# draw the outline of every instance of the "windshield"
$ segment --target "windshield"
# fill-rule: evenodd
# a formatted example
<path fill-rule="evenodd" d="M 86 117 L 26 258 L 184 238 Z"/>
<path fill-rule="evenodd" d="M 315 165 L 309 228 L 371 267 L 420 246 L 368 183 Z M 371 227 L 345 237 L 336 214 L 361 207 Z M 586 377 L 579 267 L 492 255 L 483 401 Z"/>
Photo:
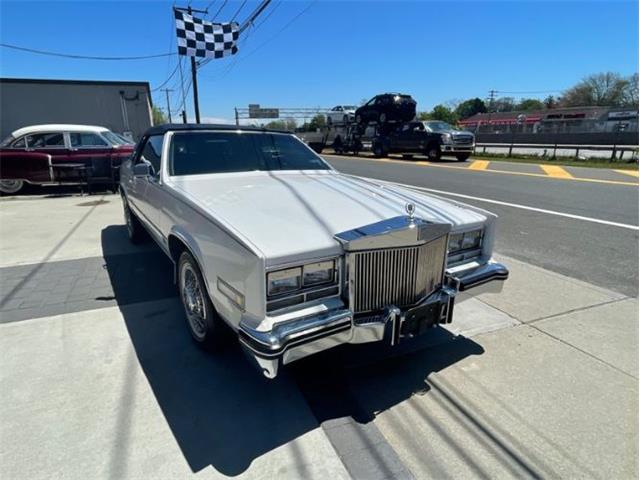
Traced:
<path fill-rule="evenodd" d="M 449 124 L 445 122 L 439 121 L 428 121 L 430 122 L 425 122 L 425 125 L 429 131 L 436 132 L 444 132 L 454 130 L 456 130 L 456 128 Z"/>
<path fill-rule="evenodd" d="M 125 143 L 123 144 L 130 145 L 135 145 L 135 141 L 121 134 L 115 133 L 113 133 Z"/>
<path fill-rule="evenodd" d="M 329 166 L 319 157 L 294 136 L 285 134 L 242 132 L 192 132 L 175 132 L 171 145 L 169 170 L 171 175 L 194 175 L 212 173 L 281 170 L 330 170 Z"/>
<path fill-rule="evenodd" d="M 102 131 L 101 134 L 113 145 L 124 145 L 128 144 L 125 142 L 119 137 L 117 135 L 110 131 Z"/>

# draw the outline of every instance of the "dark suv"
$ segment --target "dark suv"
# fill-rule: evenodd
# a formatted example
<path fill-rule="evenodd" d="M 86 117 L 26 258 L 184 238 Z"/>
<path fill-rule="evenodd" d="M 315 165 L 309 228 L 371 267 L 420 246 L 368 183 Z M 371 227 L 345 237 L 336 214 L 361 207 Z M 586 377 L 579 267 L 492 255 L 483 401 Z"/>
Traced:
<path fill-rule="evenodd" d="M 357 123 L 361 125 L 376 121 L 379 125 L 391 121 L 404 122 L 412 120 L 416 114 L 416 102 L 410 95 L 395 93 L 384 93 L 376 96 L 355 111 L 355 118 Z"/>

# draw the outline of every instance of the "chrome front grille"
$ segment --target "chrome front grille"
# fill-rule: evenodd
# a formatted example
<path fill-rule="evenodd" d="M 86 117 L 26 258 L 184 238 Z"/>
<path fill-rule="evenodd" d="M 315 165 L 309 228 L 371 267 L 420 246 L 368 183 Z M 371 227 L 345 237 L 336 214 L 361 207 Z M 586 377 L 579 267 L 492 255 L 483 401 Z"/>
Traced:
<path fill-rule="evenodd" d="M 464 145 L 471 145 L 473 142 L 473 136 L 469 135 L 454 135 L 453 137 L 453 141 L 455 144 Z"/>
<path fill-rule="evenodd" d="M 413 304 L 434 291 L 443 282 L 444 266 L 447 249 L 447 234 L 422 245 L 407 247 L 353 252 L 349 254 L 349 283 L 351 307 L 355 313 L 375 311 L 390 305 L 401 307 Z"/>

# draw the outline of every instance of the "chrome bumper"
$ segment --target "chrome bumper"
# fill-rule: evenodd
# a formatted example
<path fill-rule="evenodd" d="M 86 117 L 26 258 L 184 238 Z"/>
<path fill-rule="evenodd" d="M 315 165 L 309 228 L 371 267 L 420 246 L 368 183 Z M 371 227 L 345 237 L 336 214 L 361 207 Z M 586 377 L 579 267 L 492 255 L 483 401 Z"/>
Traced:
<path fill-rule="evenodd" d="M 264 332 L 252 329 L 241 324 L 239 331 L 239 339 L 244 351 L 262 373 L 268 378 L 273 378 L 277 375 L 279 367 L 310 355 L 347 343 L 366 343 L 385 340 L 386 336 L 393 346 L 402 339 L 416 336 L 435 325 L 452 321 L 453 307 L 456 294 L 482 288 L 490 284 L 495 286 L 492 292 L 501 289 L 502 282 L 508 278 L 508 271 L 505 266 L 497 263 L 490 263 L 461 272 L 460 276 L 446 275 L 446 285 L 433 293 L 416 305 L 403 310 L 393 305 L 388 306 L 383 312 L 368 316 L 359 315 L 355 317 L 351 309 L 339 308 L 294 319 L 275 326 L 272 330 Z"/>
<path fill-rule="evenodd" d="M 446 144 L 442 144 L 440 147 L 442 153 L 472 153 L 474 149 L 474 145 L 464 145 Z"/>

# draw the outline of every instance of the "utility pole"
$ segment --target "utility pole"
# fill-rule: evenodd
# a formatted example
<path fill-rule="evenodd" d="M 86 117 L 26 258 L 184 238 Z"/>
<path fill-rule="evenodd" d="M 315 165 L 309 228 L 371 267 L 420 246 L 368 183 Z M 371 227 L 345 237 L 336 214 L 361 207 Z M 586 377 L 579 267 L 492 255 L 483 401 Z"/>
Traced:
<path fill-rule="evenodd" d="M 497 91 L 493 89 L 489 91 L 489 102 L 490 110 L 492 110 L 493 109 L 494 101 L 496 97 Z"/>
<path fill-rule="evenodd" d="M 171 92 L 174 90 L 165 88 L 165 89 L 162 90 L 165 92 L 166 96 L 167 107 L 168 117 L 169 123 L 172 123 L 171 110 L 170 105 L 169 92 Z"/>

